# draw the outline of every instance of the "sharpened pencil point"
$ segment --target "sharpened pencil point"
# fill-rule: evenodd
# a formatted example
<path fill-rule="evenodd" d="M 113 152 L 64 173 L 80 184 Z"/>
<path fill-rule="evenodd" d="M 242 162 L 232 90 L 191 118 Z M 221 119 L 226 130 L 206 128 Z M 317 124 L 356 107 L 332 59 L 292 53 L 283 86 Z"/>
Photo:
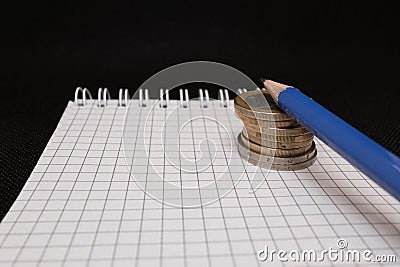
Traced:
<path fill-rule="evenodd" d="M 263 83 L 268 79 L 263 78 L 260 78 L 261 82 Z"/>

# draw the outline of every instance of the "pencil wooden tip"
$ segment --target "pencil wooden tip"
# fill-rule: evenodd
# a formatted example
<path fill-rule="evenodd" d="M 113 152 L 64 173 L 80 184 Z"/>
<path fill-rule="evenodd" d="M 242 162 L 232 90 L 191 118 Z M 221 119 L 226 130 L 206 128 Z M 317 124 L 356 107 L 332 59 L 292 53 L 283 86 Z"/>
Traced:
<path fill-rule="evenodd" d="M 278 97 L 281 92 L 285 90 L 288 86 L 271 80 L 261 79 L 263 82 L 265 87 L 276 103 L 278 103 Z"/>

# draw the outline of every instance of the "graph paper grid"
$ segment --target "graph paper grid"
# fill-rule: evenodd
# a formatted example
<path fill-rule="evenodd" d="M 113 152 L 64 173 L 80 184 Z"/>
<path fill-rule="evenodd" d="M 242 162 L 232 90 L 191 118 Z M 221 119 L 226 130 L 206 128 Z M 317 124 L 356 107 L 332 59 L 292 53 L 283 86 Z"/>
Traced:
<path fill-rule="evenodd" d="M 0 225 L 0 266 L 274 266 L 335 265 L 328 261 L 315 263 L 263 262 L 257 259 L 257 251 L 265 248 L 293 250 L 337 248 L 337 239 L 342 238 L 348 241 L 348 249 L 371 250 L 375 254 L 400 255 L 400 203 L 319 140 L 315 140 L 318 153 L 318 158 L 314 165 L 301 171 L 272 171 L 268 173 L 254 166 L 243 167 L 244 163 L 237 152 L 233 150 L 228 168 L 224 154 L 218 154 L 223 144 L 216 144 L 217 156 L 211 167 L 213 171 L 190 175 L 168 168 L 165 160 L 159 152 L 161 172 L 172 181 L 190 184 L 211 181 L 220 173 L 224 173 L 223 177 L 233 182 L 240 171 L 245 169 L 245 178 L 236 184 L 232 190 L 214 203 L 196 208 L 178 208 L 163 204 L 143 192 L 132 178 L 127 167 L 123 149 L 122 136 L 126 107 L 119 107 L 116 100 L 111 100 L 106 107 L 98 107 L 95 101 L 88 101 L 87 106 L 76 106 L 73 102 L 69 103 L 45 150 L 20 194 Z M 223 134 L 219 128 L 207 125 L 208 121 L 198 121 L 189 130 L 187 140 L 182 139 L 180 152 L 188 159 L 197 153 L 194 139 L 206 136 L 218 139 Z M 235 128 L 239 122 L 228 109 L 220 106 L 219 101 L 210 101 L 208 108 L 201 108 L 197 101 L 191 101 L 189 109 L 182 109 L 176 113 L 183 118 L 192 112 L 200 112 L 207 116 L 212 116 Z M 178 102 L 171 100 L 171 107 L 158 109 L 150 122 L 150 128 L 156 129 L 167 113 Z M 137 172 L 147 167 L 145 151 L 132 151 L 137 161 L 133 166 Z M 138 108 L 136 118 L 138 126 L 143 126 L 149 107 Z M 249 181 L 251 174 L 262 182 L 254 194 L 249 193 Z M 185 197 L 201 197 L 202 193 L 199 189 L 199 196 L 184 196 L 178 193 L 176 197 L 184 202 Z M 150 172 L 143 171 L 144 182 Z M 352 263 L 349 265 L 369 265 L 365 263 Z M 132 136 L 140 139 L 140 132 Z"/>

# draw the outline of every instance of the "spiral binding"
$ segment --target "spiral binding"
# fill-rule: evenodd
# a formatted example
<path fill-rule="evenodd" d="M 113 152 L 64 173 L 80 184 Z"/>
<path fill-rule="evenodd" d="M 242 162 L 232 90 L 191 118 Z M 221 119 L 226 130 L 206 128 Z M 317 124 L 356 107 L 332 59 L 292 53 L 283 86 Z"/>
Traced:
<path fill-rule="evenodd" d="M 110 95 L 108 89 L 106 88 L 101 88 L 101 86 L 98 90 L 98 99 L 97 106 L 100 107 L 105 107 L 107 104 L 107 100 L 110 99 Z"/>
<path fill-rule="evenodd" d="M 207 108 L 209 104 L 209 96 L 208 91 L 206 88 L 204 91 L 204 95 L 203 93 L 203 89 L 199 89 L 199 96 L 200 102 L 200 106 L 204 108 Z"/>
<path fill-rule="evenodd" d="M 119 91 L 118 106 L 127 106 L 128 104 L 129 97 L 129 93 L 128 89 L 124 88 L 126 89 L 120 88 Z"/>
<path fill-rule="evenodd" d="M 221 108 L 222 107 L 228 107 L 229 105 L 229 94 L 227 89 L 222 90 L 221 88 L 219 91 L 218 98 L 220 101 Z"/>
<path fill-rule="evenodd" d="M 238 88 L 237 92 L 239 93 L 237 94 L 241 94 L 248 91 L 247 90 L 246 88 L 245 88 Z"/>
<path fill-rule="evenodd" d="M 74 102 L 76 106 L 85 106 L 87 98 L 92 99 L 92 96 L 90 92 L 87 88 L 77 87 L 75 91 L 75 95 Z M 98 89 L 97 104 L 98 107 L 103 107 L 107 106 L 108 100 L 111 100 L 110 94 L 107 88 L 103 88 L 101 87 Z M 118 107 L 128 107 L 130 97 L 128 88 L 120 88 L 118 96 Z M 149 107 L 149 94 L 148 89 L 139 88 L 139 107 Z M 207 108 L 210 102 L 209 93 L 207 89 L 199 89 L 199 94 L 200 106 L 203 108 Z M 184 108 L 188 108 L 190 104 L 189 94 L 188 89 L 179 89 L 180 101 L 180 106 Z M 159 108 L 167 108 L 169 104 L 169 90 L 160 89 Z M 220 101 L 222 107 L 229 107 L 229 94 L 227 89 L 220 89 L 218 94 L 218 98 Z M 248 91 L 245 89 L 238 89 L 243 92 Z M 80 100 L 79 93 L 81 93 L 82 97 Z"/>
<path fill-rule="evenodd" d="M 159 106 L 162 108 L 167 108 L 169 103 L 169 91 L 170 90 L 166 89 L 164 94 L 164 89 L 160 89 L 160 97 Z"/>
<path fill-rule="evenodd" d="M 189 104 L 189 96 L 188 89 L 179 89 L 180 99 L 180 105 L 184 108 L 188 108 Z"/>
<path fill-rule="evenodd" d="M 75 105 L 80 106 L 85 106 L 86 104 L 86 95 L 88 95 L 91 100 L 92 98 L 92 96 L 89 90 L 86 88 L 77 87 L 75 91 L 75 96 L 74 101 Z M 79 96 L 79 92 L 81 92 L 82 96 L 82 100 L 80 102 Z"/>
<path fill-rule="evenodd" d="M 241 94 L 248 91 L 246 88 L 239 88 L 237 91 L 238 94 Z M 257 87 L 255 90 L 264 90 L 262 89 Z"/>

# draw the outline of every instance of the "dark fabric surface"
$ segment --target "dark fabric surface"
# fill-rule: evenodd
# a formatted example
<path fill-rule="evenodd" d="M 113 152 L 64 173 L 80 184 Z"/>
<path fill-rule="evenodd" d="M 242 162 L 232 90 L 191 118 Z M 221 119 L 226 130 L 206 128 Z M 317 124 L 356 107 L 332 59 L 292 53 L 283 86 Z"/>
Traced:
<path fill-rule="evenodd" d="M 52 129 L 48 129 L 41 127 L 25 127 L 15 123 L 13 124 L 1 125 L 0 136 L 0 160 L 1 164 L 0 173 L 0 218 L 3 218 L 20 192 L 37 162 L 51 135 Z"/>

